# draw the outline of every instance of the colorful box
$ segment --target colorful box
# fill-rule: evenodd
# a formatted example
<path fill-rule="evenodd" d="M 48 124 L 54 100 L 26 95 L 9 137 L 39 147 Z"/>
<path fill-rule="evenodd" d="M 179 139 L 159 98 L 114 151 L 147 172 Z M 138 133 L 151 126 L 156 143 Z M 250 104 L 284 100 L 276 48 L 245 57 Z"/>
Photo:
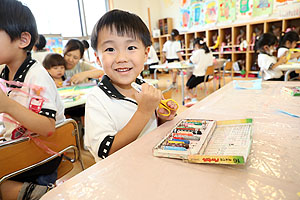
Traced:
<path fill-rule="evenodd" d="M 153 150 L 153 156 L 172 158 L 182 159 L 192 163 L 226 164 L 245 164 L 251 148 L 252 140 L 252 119 L 244 119 L 220 121 L 201 119 L 183 119 L 167 134 L 165 138 L 156 145 Z"/>

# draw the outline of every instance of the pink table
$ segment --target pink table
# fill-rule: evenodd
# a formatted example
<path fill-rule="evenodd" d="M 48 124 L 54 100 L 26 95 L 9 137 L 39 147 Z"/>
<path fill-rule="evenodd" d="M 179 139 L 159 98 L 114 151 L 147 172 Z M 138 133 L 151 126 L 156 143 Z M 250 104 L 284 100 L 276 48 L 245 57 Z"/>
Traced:
<path fill-rule="evenodd" d="M 300 119 L 276 111 L 283 110 L 300 116 L 300 97 L 293 97 L 280 92 L 282 86 L 287 85 L 292 86 L 300 84 L 296 82 L 262 82 L 262 90 L 235 90 L 231 82 L 178 116 L 174 120 L 164 124 L 149 134 L 137 140 L 106 159 L 101 161 L 47 193 L 42 199 L 89 199 L 111 199 L 140 200 L 169 199 L 173 200 L 194 199 L 300 199 L 297 195 L 300 190 Z M 181 118 L 203 118 L 219 120 L 249 118 L 253 118 L 253 143 L 247 163 L 243 166 L 196 164 L 186 163 L 180 160 L 152 157 L 152 149 Z"/>

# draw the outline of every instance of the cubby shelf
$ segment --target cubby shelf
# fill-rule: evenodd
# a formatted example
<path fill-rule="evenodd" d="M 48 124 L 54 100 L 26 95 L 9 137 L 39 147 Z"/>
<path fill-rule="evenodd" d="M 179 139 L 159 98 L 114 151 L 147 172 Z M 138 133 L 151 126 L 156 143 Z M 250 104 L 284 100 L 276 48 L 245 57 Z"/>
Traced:
<path fill-rule="evenodd" d="M 183 57 L 188 60 L 191 55 L 193 42 L 193 38 L 200 37 L 206 38 L 208 47 L 212 50 L 213 55 L 218 58 L 230 59 L 233 61 L 243 60 L 245 64 L 244 68 L 247 76 L 250 74 L 258 74 L 258 68 L 254 65 L 256 61 L 257 57 L 254 51 L 254 43 L 256 35 L 272 31 L 276 26 L 281 31 L 285 32 L 289 28 L 296 27 L 300 27 L 300 17 L 292 17 L 294 18 L 274 19 L 270 19 L 263 21 L 255 21 L 249 22 L 242 24 L 235 24 L 231 26 L 224 26 L 206 29 L 190 32 L 180 34 L 180 39 L 182 47 Z M 158 53 L 158 55 L 161 59 L 163 45 L 166 41 L 170 39 L 170 34 L 166 34 L 159 37 L 153 38 L 153 42 L 156 46 L 156 50 Z M 246 40 L 248 45 L 245 49 L 240 49 L 240 44 L 242 40 Z M 218 41 L 219 46 L 215 49 L 212 49 Z M 219 36 L 219 41 L 216 40 Z"/>

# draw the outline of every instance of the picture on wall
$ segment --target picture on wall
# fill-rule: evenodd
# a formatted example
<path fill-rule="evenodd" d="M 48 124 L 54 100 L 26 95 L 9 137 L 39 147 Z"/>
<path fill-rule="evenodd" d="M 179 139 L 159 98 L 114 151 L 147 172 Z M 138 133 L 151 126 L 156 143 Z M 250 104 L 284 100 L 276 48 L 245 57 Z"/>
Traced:
<path fill-rule="evenodd" d="M 252 15 L 253 7 L 253 0 L 237 0 L 236 5 L 236 19 L 241 20 L 250 20 Z"/>
<path fill-rule="evenodd" d="M 235 20 L 236 16 L 236 9 L 235 4 L 236 6 L 236 0 L 219 0 L 218 9 L 218 22 L 231 22 Z"/>
<path fill-rule="evenodd" d="M 207 0 L 209 1 L 205 1 L 205 7 L 204 5 L 205 11 L 205 24 L 215 24 L 217 22 L 218 14 L 218 2 L 215 0 Z"/>
<path fill-rule="evenodd" d="M 253 15 L 254 17 L 263 16 L 268 16 L 272 14 L 273 6 L 273 0 L 252 0 L 254 1 L 253 4 Z"/>

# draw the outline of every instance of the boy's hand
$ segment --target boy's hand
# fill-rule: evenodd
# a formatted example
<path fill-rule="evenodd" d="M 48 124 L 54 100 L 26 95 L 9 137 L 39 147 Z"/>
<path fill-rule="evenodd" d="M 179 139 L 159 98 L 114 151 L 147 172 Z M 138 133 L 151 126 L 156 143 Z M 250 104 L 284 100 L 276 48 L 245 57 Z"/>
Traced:
<path fill-rule="evenodd" d="M 167 104 L 170 109 L 171 107 L 170 111 L 170 115 L 168 116 L 160 115 L 163 114 L 168 114 L 168 111 L 166 109 L 162 108 L 161 107 L 158 111 L 158 117 L 163 120 L 166 121 L 168 121 L 174 119 L 175 115 L 176 117 L 177 108 L 178 108 L 177 104 L 170 100 L 171 101 L 167 101 Z"/>
<path fill-rule="evenodd" d="M 70 83 L 73 84 L 78 84 L 83 82 L 87 77 L 85 73 L 86 72 L 81 72 L 79 73 L 78 73 L 74 75 L 70 78 Z"/>
<path fill-rule="evenodd" d="M 135 97 L 137 101 L 138 105 L 138 110 L 145 113 L 150 114 L 148 113 L 153 113 L 158 106 L 162 98 L 162 92 L 151 85 L 145 83 L 143 84 L 142 85 L 142 91 L 138 93 L 139 92 L 135 93 Z"/>
<path fill-rule="evenodd" d="M 279 65 L 283 64 L 287 62 L 287 59 L 285 55 L 283 56 L 281 56 L 278 61 L 278 65 Z"/>

